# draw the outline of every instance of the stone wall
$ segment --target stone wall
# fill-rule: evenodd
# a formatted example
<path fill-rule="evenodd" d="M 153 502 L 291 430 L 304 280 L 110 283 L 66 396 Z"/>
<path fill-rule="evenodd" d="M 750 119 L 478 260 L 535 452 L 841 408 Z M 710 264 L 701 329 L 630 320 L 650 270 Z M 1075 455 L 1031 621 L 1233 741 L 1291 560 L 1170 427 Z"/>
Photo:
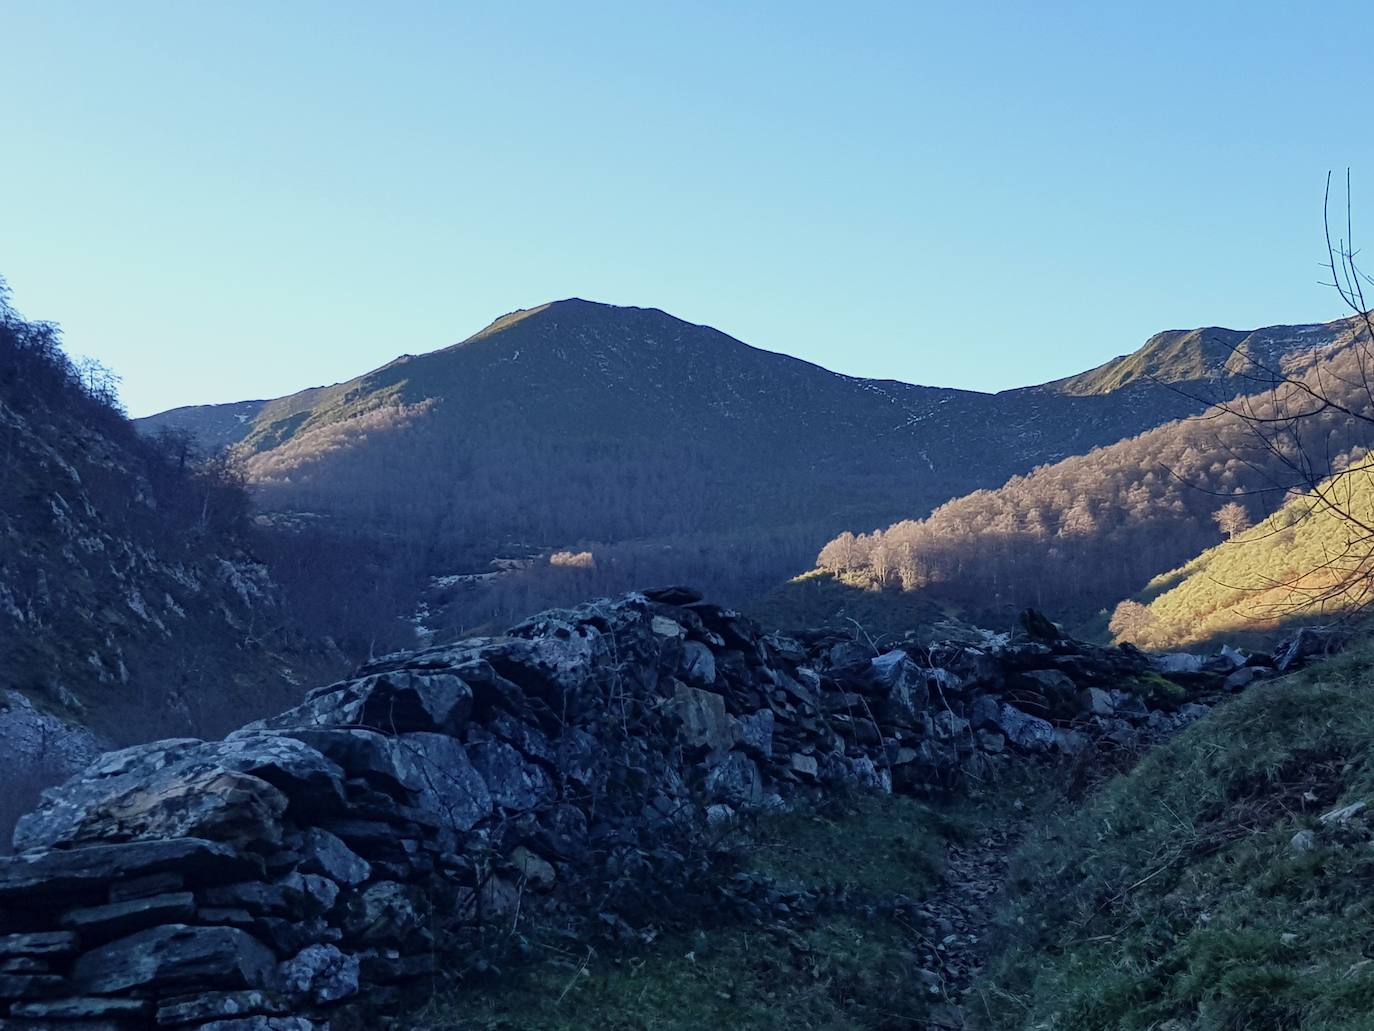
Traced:
<path fill-rule="evenodd" d="M 1167 661 L 1179 669 L 1162 678 L 1159 663 L 1131 649 L 1097 649 L 1062 639 L 1043 621 L 1027 622 L 1032 635 L 968 634 L 964 640 L 883 652 L 830 634 L 779 637 L 678 587 L 541 615 L 506 633 L 382 659 L 349 680 L 315 690 L 296 708 L 214 742 L 173 739 L 106 754 L 21 819 L 14 834 L 17 857 L 0 862 L 0 1026 L 7 1028 L 204 1028 L 216 1031 L 370 1027 L 367 1014 L 444 969 L 458 970 L 491 928 L 509 926 L 513 910 L 589 915 L 612 928 L 647 894 L 690 905 L 709 833 L 750 810 L 788 805 L 837 786 L 925 792 L 948 788 L 967 770 L 985 779 L 1019 755 L 1075 752 L 1095 739 L 1127 744 L 1174 728 L 1205 710 L 1187 699 L 1234 676 L 1243 656 Z"/>

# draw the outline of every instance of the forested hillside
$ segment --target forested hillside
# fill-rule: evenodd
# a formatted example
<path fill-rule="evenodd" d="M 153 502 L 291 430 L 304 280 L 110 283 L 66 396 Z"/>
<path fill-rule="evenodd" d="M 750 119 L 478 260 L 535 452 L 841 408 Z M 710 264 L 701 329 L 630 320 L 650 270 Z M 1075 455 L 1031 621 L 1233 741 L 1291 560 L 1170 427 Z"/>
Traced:
<path fill-rule="evenodd" d="M 729 602 L 743 602 L 810 565 L 823 542 L 845 528 L 880 525 L 1053 461 L 1203 409 L 1201 397 L 1234 379 L 1210 352 L 1200 357 L 1182 345 L 1150 359 L 1150 372 L 1188 389 L 1179 391 L 1144 377 L 1121 377 L 1093 386 L 1055 384 L 991 395 L 842 376 L 655 311 L 568 300 L 507 315 L 459 345 L 421 356 L 404 356 L 356 380 L 272 401 L 176 410 L 142 421 L 147 429 L 182 427 L 212 445 L 232 441 L 275 538 L 268 557 L 321 631 L 340 635 L 356 653 L 414 642 L 412 629 L 440 634 L 508 620 L 542 607 L 662 581 L 693 581 Z M 1331 329 L 1268 330 L 1278 352 L 1299 354 Z"/>
<path fill-rule="evenodd" d="M 1151 577 L 1180 565 L 1221 541 L 1229 514 L 1231 528 L 1264 518 L 1286 500 L 1295 477 L 1288 463 L 1298 458 L 1287 440 L 1274 449 L 1256 435 L 1254 425 L 1232 413 L 1217 412 L 1174 422 L 1121 442 L 1017 476 L 998 489 L 978 491 L 937 508 L 927 518 L 904 520 L 868 534 L 841 533 L 818 556 L 818 568 L 858 587 L 922 592 L 981 614 L 1007 614 L 1029 603 L 1071 620 L 1087 619 L 1139 590 Z M 1349 320 L 1331 325 L 1338 330 L 1314 367 L 1310 355 L 1297 357 L 1311 367 L 1299 374 L 1352 406 L 1368 405 L 1358 374 L 1363 324 Z M 1342 455 L 1361 452 L 1368 444 L 1361 424 L 1329 409 L 1305 425 L 1305 446 L 1322 460 L 1339 464 Z M 1272 396 L 1258 393 L 1251 403 L 1260 417 L 1285 414 Z"/>
<path fill-rule="evenodd" d="M 309 683 L 336 668 L 337 660 L 294 633 L 275 584 L 251 548 L 250 502 L 239 480 L 223 461 L 199 462 L 184 439 L 144 439 L 118 410 L 112 374 L 94 364 L 76 364 L 62 351 L 55 327 L 25 320 L 14 311 L 0 282 L 0 571 L 0 688 L 18 692 L 40 710 L 93 729 L 107 741 L 123 742 L 191 733 L 217 734 L 241 722 L 246 712 L 278 709 Z"/>

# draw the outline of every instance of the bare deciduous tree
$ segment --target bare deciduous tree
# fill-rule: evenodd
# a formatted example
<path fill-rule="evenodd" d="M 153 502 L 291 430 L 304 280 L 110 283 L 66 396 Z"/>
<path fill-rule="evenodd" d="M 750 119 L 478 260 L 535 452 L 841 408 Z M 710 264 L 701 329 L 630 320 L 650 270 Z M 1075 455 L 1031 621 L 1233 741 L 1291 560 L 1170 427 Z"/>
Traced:
<path fill-rule="evenodd" d="M 1214 513 L 1213 518 L 1220 530 L 1230 539 L 1250 528 L 1251 522 L 1248 510 L 1238 502 L 1229 502 L 1221 507 Z"/>
<path fill-rule="evenodd" d="M 1264 486 L 1247 492 L 1285 500 L 1308 498 L 1296 513 L 1299 521 L 1325 516 L 1337 519 L 1345 532 L 1341 545 L 1325 552 L 1311 568 L 1253 585 L 1254 589 L 1288 594 L 1293 610 L 1362 609 L 1374 598 L 1374 524 L 1363 501 L 1374 491 L 1374 463 L 1369 456 L 1374 443 L 1374 316 L 1364 288 L 1374 282 L 1360 267 L 1354 238 L 1350 176 L 1347 170 L 1344 223 L 1332 225 L 1331 177 L 1328 173 L 1323 206 L 1328 284 L 1351 312 L 1343 337 L 1323 353 L 1272 358 L 1254 348 L 1226 344 L 1252 388 L 1236 399 L 1214 403 L 1213 416 L 1238 418 L 1247 428 L 1250 454 L 1239 456 L 1253 468 L 1264 468 Z M 1239 503 L 1232 501 L 1216 514 L 1219 527 L 1232 536 L 1221 515 Z"/>

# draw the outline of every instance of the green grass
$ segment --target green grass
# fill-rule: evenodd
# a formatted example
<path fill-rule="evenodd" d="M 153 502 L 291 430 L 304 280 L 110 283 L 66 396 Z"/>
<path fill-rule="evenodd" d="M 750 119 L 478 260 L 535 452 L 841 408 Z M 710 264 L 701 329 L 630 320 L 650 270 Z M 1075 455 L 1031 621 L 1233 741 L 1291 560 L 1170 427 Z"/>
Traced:
<path fill-rule="evenodd" d="M 1374 1026 L 1374 815 L 1357 817 L 1342 827 L 1320 827 L 1317 817 L 1339 805 L 1374 799 L 1374 646 L 1367 646 L 1306 673 L 1255 688 L 1147 756 L 1134 771 L 1111 782 L 1088 806 L 1048 824 L 1028 842 L 1013 863 L 1013 908 L 1002 931 L 1005 950 L 985 991 L 997 1027 L 1084 1031 L 1108 1028 L 1207 1031 L 1226 1029 L 1354 1029 Z M 1302 853 L 1290 841 L 1302 829 L 1314 829 L 1316 848 Z"/>
<path fill-rule="evenodd" d="M 542 940 L 537 926 L 526 930 L 535 958 L 498 977 L 470 980 L 435 1000 L 418 1018 L 437 1028 L 490 1031 L 569 1031 L 594 1027 L 606 1031 L 699 1031 L 710 1028 L 746 1028 L 764 1031 L 825 1031 L 920 1028 L 931 1001 L 930 989 L 917 975 L 913 931 L 898 918 L 869 915 L 862 908 L 902 894 L 918 899 L 938 883 L 945 843 L 965 833 L 967 824 L 910 798 L 863 794 L 832 800 L 821 809 L 771 818 L 751 829 L 738 852 L 743 871 L 773 878 L 780 888 L 842 895 L 846 901 L 817 915 L 774 918 L 760 923 L 721 916 L 698 926 L 673 926 L 652 944 L 641 948 L 570 947 L 565 941 Z"/>
<path fill-rule="evenodd" d="M 1126 636 L 1142 647 L 1185 647 L 1209 640 L 1253 645 L 1286 623 L 1328 619 L 1347 613 L 1364 600 L 1362 592 L 1368 576 L 1367 548 L 1350 546 L 1352 524 L 1312 497 L 1293 498 L 1262 523 L 1205 552 L 1184 565 L 1154 578 L 1137 599 L 1148 606 L 1149 628 Z M 1360 467 L 1326 487 L 1339 504 L 1364 523 L 1374 519 L 1374 468 Z M 1332 587 L 1349 576 L 1356 588 L 1348 593 L 1332 592 Z"/>

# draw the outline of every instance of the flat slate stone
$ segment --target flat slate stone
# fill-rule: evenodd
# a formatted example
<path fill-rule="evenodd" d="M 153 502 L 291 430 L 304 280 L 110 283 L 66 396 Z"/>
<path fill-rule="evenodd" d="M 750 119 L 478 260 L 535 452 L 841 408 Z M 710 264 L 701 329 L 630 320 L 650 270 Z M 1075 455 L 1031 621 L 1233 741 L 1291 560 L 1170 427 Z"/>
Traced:
<path fill-rule="evenodd" d="M 267 947 L 243 930 L 227 927 L 195 927 L 173 924 L 145 930 L 109 943 L 80 957 L 74 965 L 70 984 L 79 991 L 94 994 L 114 994 L 145 987 L 155 987 L 161 990 L 193 990 L 205 984 L 231 989 L 269 987 L 276 974 L 276 959 Z"/>
<path fill-rule="evenodd" d="M 59 976 L 42 974 L 2 974 L 0 978 L 0 999 L 11 999 L 22 1000 L 43 998 L 59 994 L 66 986 L 65 978 Z"/>
<path fill-rule="evenodd" d="M 269 885 L 254 880 L 242 883 L 223 885 L 206 889 L 200 893 L 200 900 L 209 907 L 243 909 L 256 914 L 289 914 L 299 909 L 299 892 L 279 885 Z"/>
<path fill-rule="evenodd" d="M 191 892 L 178 892 L 140 898 L 98 906 L 71 910 L 62 917 L 61 924 L 80 933 L 84 941 L 89 942 L 95 938 L 117 937 L 160 924 L 185 922 L 195 915 L 195 899 Z"/>
<path fill-rule="evenodd" d="M 83 1021 L 144 1015 L 151 1009 L 151 1001 L 140 999 L 97 997 L 73 997 L 60 999 L 14 1003 L 11 1011 L 14 1016 L 47 1020 L 70 1020 Z"/>
<path fill-rule="evenodd" d="M 58 931 L 7 935 L 0 936 L 0 958 L 13 957 L 59 957 L 75 953 L 77 946 L 77 936 L 69 931 Z"/>
<path fill-rule="evenodd" d="M 52 972 L 50 963 L 42 959 L 24 956 L 0 960 L 0 973 L 7 974 L 46 974 Z"/>
<path fill-rule="evenodd" d="M 231 992 L 209 992 L 166 1000 L 159 1007 L 156 1019 L 158 1025 L 172 1027 L 218 1020 L 265 1015 L 280 1015 L 286 1011 L 286 1004 L 276 993 L 257 990 Z"/>
<path fill-rule="evenodd" d="M 115 903 L 143 897 L 179 891 L 185 887 L 185 878 L 179 873 L 170 871 L 163 873 L 133 878 L 112 884 L 109 890 L 109 902 Z"/>
<path fill-rule="evenodd" d="M 170 838 L 27 853 L 0 860 L 0 907 L 47 908 L 54 897 L 70 904 L 73 895 L 79 896 L 99 887 L 103 895 L 111 882 L 137 876 L 176 870 L 193 881 L 215 883 L 262 875 L 261 860 L 243 854 L 226 845 L 197 838 Z"/>

